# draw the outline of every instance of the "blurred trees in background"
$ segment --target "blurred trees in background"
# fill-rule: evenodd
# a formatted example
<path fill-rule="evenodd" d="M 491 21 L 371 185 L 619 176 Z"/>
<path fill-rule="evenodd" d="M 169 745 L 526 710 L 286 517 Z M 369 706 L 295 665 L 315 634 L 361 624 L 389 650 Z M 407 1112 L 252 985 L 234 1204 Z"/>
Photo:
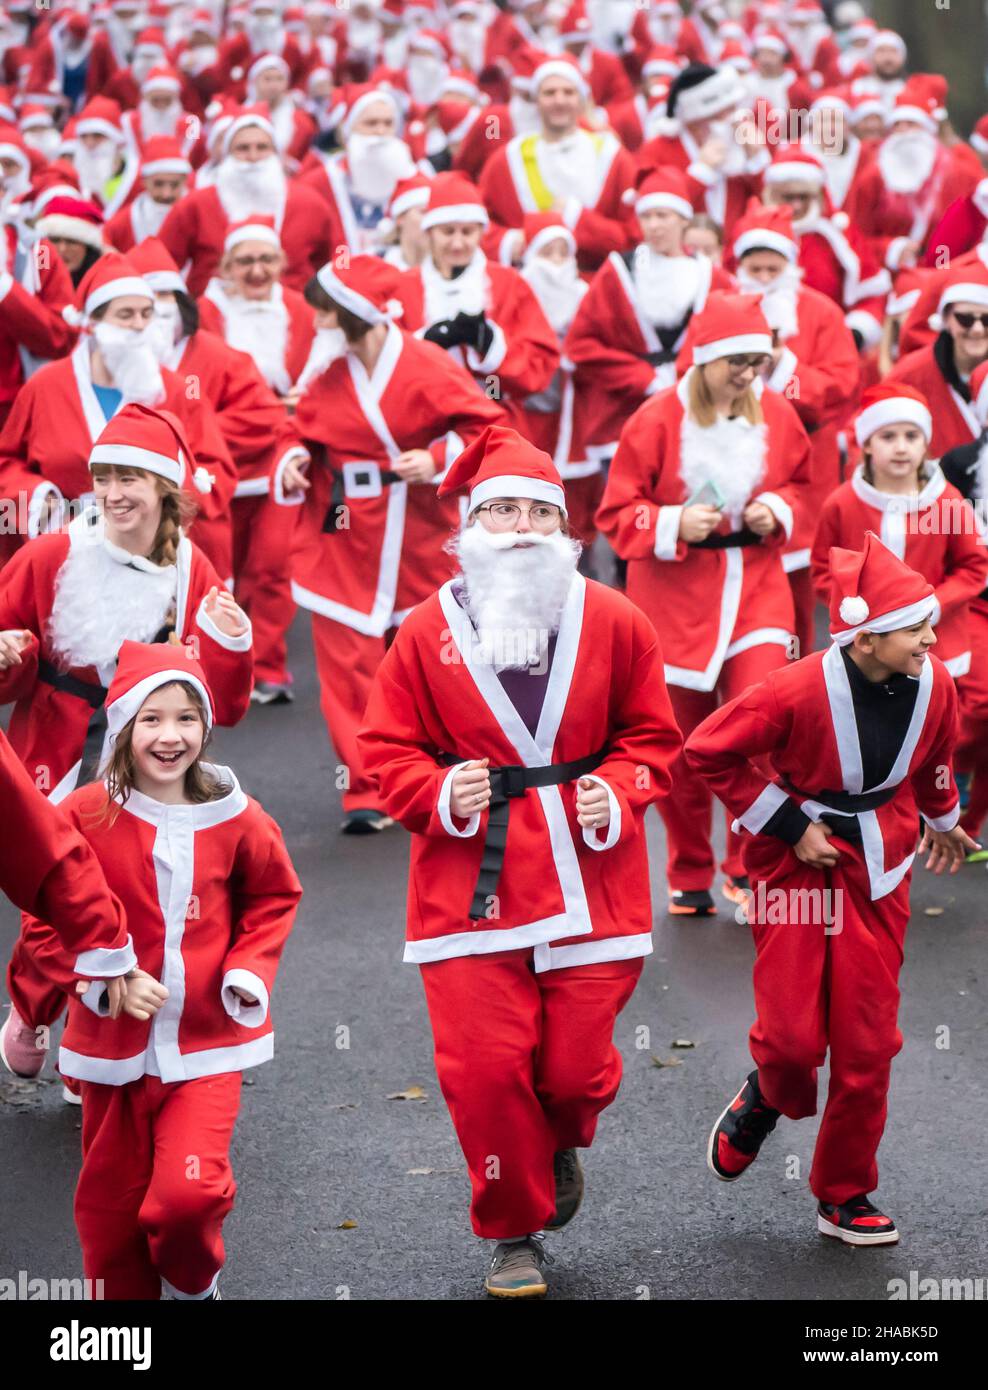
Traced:
<path fill-rule="evenodd" d="M 950 84 L 949 107 L 952 121 L 959 134 L 967 138 L 977 118 L 988 110 L 988 30 L 985 0 L 871 0 L 870 9 L 879 26 L 893 29 L 901 34 L 907 45 L 909 70 L 942 73 Z"/>

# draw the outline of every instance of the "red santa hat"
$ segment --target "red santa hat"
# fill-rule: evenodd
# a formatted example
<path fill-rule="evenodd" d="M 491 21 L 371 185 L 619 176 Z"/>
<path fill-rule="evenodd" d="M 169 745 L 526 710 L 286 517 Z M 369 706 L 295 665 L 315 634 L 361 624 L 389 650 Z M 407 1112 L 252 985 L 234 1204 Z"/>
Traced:
<path fill-rule="evenodd" d="M 153 92 L 168 92 L 177 95 L 181 89 L 181 83 L 177 72 L 165 63 L 154 67 L 150 70 L 140 85 L 141 95 L 148 95 Z"/>
<path fill-rule="evenodd" d="M 440 88 L 440 98 L 449 97 L 465 101 L 475 105 L 479 105 L 487 101 L 475 77 L 466 70 L 459 68 L 453 68 L 448 71 L 441 81 Z"/>
<path fill-rule="evenodd" d="M 83 322 L 98 308 L 121 296 L 137 295 L 153 301 L 154 295 L 150 286 L 143 278 L 131 260 L 115 252 L 108 252 L 97 260 L 81 280 L 77 288 L 73 306 L 66 306 L 62 312 L 67 321 Z"/>
<path fill-rule="evenodd" d="M 969 138 L 969 143 L 982 156 L 988 154 L 988 113 L 979 118 Z"/>
<path fill-rule="evenodd" d="M 757 250 L 771 250 L 783 255 L 791 263 L 795 263 L 798 255 L 798 245 L 793 228 L 792 209 L 787 204 L 766 206 L 753 197 L 749 202 L 744 215 L 735 223 L 733 247 L 734 258 L 738 261 L 749 252 Z"/>
<path fill-rule="evenodd" d="M 192 13 L 189 23 L 189 33 L 205 33 L 214 38 L 219 37 L 219 24 L 214 15 L 208 9 L 197 9 Z"/>
<path fill-rule="evenodd" d="M 146 700 L 161 687 L 178 682 L 188 683 L 195 689 L 204 706 L 208 729 L 212 727 L 215 717 L 214 701 L 203 667 L 191 654 L 189 647 L 181 643 L 163 643 L 147 644 L 126 640 L 121 645 L 116 669 L 107 693 L 105 705 L 109 748 L 113 747 L 122 730 L 136 717 Z"/>
<path fill-rule="evenodd" d="M 144 279 L 155 292 L 177 292 L 188 293 L 186 284 L 177 264 L 164 244 L 158 237 L 147 237 L 128 253 L 128 257 Z"/>
<path fill-rule="evenodd" d="M 721 66 L 726 65 L 730 66 L 735 72 L 744 74 L 751 73 L 753 66 L 752 61 L 743 43 L 737 39 L 729 39 L 723 45 L 718 61 Z"/>
<path fill-rule="evenodd" d="M 54 123 L 51 111 L 46 107 L 37 103 L 26 103 L 21 109 L 19 121 L 19 128 L 23 132 L 44 128 L 52 127 Z"/>
<path fill-rule="evenodd" d="M 533 72 L 531 85 L 533 93 L 536 93 L 541 85 L 551 78 L 560 78 L 572 84 L 585 100 L 590 94 L 589 84 L 575 59 L 567 54 L 543 58 Z"/>
<path fill-rule="evenodd" d="M 851 109 L 850 93 L 846 87 L 837 86 L 822 89 L 815 95 L 810 107 L 811 112 L 827 110 L 838 110 L 846 115 L 850 115 Z"/>
<path fill-rule="evenodd" d="M 930 326 L 938 330 L 942 327 L 942 316 L 946 308 L 955 303 L 968 302 L 976 304 L 984 308 L 988 308 L 988 268 L 980 262 L 954 266 L 948 273 L 943 283 L 936 313 L 941 322 L 936 324 L 932 315 Z"/>
<path fill-rule="evenodd" d="M 787 144 L 777 146 L 773 153 L 772 160 L 764 172 L 763 179 L 766 184 L 775 185 L 787 182 L 795 182 L 806 183 L 822 189 L 826 181 L 824 166 L 816 156 L 803 146 L 798 144 Z"/>
<path fill-rule="evenodd" d="M 394 188 L 388 208 L 388 214 L 391 219 L 395 220 L 414 207 L 424 208 L 429 202 L 432 180 L 420 171 L 410 176 L 399 180 Z"/>
<path fill-rule="evenodd" d="M 908 80 L 896 97 L 890 117 L 890 122 L 907 121 L 917 124 L 933 134 L 937 134 L 939 117 L 938 113 L 941 109 L 940 99 L 936 90 L 920 75 Z"/>
<path fill-rule="evenodd" d="M 576 255 L 576 241 L 572 232 L 566 225 L 560 213 L 549 211 L 547 212 L 525 214 L 523 221 L 523 233 L 525 240 L 525 250 L 523 256 L 523 265 L 528 266 L 544 247 L 557 240 L 566 241 L 571 256 Z"/>
<path fill-rule="evenodd" d="M 107 423 L 92 447 L 88 462 L 89 469 L 102 465 L 124 468 L 138 468 L 164 478 L 183 490 L 207 493 L 212 489 L 212 477 L 205 468 L 197 465 L 181 420 L 171 412 L 130 401 L 121 407 Z"/>
<path fill-rule="evenodd" d="M 436 176 L 431 183 L 428 203 L 422 218 L 421 226 L 424 231 L 436 226 L 452 223 L 470 223 L 487 226 L 489 218 L 478 189 L 465 175 L 457 173 L 444 173 Z"/>
<path fill-rule="evenodd" d="M 269 69 L 281 71 L 286 77 L 290 75 L 290 66 L 280 54 L 268 53 L 262 53 L 254 61 L 247 70 L 246 78 L 248 83 L 253 83 L 260 74 Z"/>
<path fill-rule="evenodd" d="M 850 93 L 850 117 L 852 128 L 869 117 L 875 115 L 881 115 L 885 122 L 886 113 L 879 93 L 865 88 L 857 89 Z"/>
<path fill-rule="evenodd" d="M 69 239 L 101 252 L 104 248 L 102 230 L 104 222 L 101 210 L 93 203 L 65 191 L 58 191 L 44 203 L 44 215 L 36 218 L 34 230 L 40 237 Z"/>
<path fill-rule="evenodd" d="M 872 33 L 869 52 L 872 56 L 878 47 L 894 47 L 904 58 L 908 50 L 904 40 L 897 32 L 890 29 L 880 29 L 876 27 Z"/>
<path fill-rule="evenodd" d="M 258 241 L 266 244 L 279 251 L 283 248 L 274 217 L 258 214 L 253 214 L 245 219 L 232 223 L 227 230 L 224 242 L 224 253 L 228 253 L 238 245 L 246 241 Z"/>
<path fill-rule="evenodd" d="M 788 52 L 788 42 L 778 28 L 770 26 L 756 28 L 752 41 L 752 52 L 756 52 L 760 49 L 765 49 L 775 52 L 780 55 L 785 56 Z"/>
<path fill-rule="evenodd" d="M 82 109 L 75 124 L 75 135 L 80 137 L 87 134 L 97 134 L 108 138 L 119 144 L 124 139 L 121 121 L 121 108 L 116 101 L 102 96 L 98 96 L 89 100 Z"/>
<path fill-rule="evenodd" d="M 530 443 L 511 427 L 494 425 L 485 428 L 452 463 L 437 491 L 440 497 L 469 486 L 468 514 L 493 497 L 519 497 L 556 505 L 566 515 L 566 497 L 561 477 L 550 456 Z"/>
<path fill-rule="evenodd" d="M 401 316 L 401 307 L 394 297 L 400 283 L 401 272 L 378 257 L 367 255 L 359 255 L 351 258 L 348 265 L 337 265 L 329 261 L 319 271 L 316 277 L 322 289 L 334 302 L 371 325 L 384 323 Z"/>
<path fill-rule="evenodd" d="M 167 136 L 153 136 L 146 141 L 142 147 L 140 170 L 142 177 L 152 177 L 159 174 L 177 174 L 190 175 L 192 168 L 191 163 L 184 153 L 178 140 Z"/>
<path fill-rule="evenodd" d="M 910 311 L 918 300 L 922 291 L 928 282 L 937 272 L 931 268 L 910 266 L 901 268 L 894 276 L 893 287 L 886 300 L 885 311 L 887 315 L 897 317 Z"/>
<path fill-rule="evenodd" d="M 274 129 L 267 106 L 259 103 L 243 109 L 231 119 L 223 134 L 222 148 L 224 156 L 228 155 L 235 136 L 244 129 L 256 127 L 265 132 L 276 145 L 276 139 Z"/>
<path fill-rule="evenodd" d="M 653 45 L 642 67 L 642 74 L 645 79 L 656 76 L 664 76 L 674 79 L 682 69 L 684 62 L 673 47 L 666 45 Z"/>
<path fill-rule="evenodd" d="M 451 55 L 450 46 L 445 36 L 436 29 L 422 28 L 413 33 L 408 42 L 407 52 L 417 51 L 428 52 L 445 63 Z"/>
<path fill-rule="evenodd" d="M 696 365 L 703 365 L 723 357 L 738 354 L 772 354 L 772 332 L 760 306 L 760 296 L 756 295 L 717 292 L 709 296 L 703 310 L 692 318 L 690 329 L 693 360 Z"/>
<path fill-rule="evenodd" d="M 885 381 L 870 387 L 863 393 L 854 422 L 855 437 L 860 448 L 864 448 L 867 441 L 876 431 L 892 424 L 909 423 L 919 427 L 929 446 L 932 436 L 932 418 L 926 397 L 918 390 L 903 383 Z"/>
<path fill-rule="evenodd" d="M 885 633 L 915 625 L 935 614 L 937 603 L 933 586 L 896 556 L 874 532 L 868 531 L 860 552 L 832 546 L 828 555 L 831 584 L 830 615 L 830 635 L 839 646 L 849 646 L 859 632 Z"/>
<path fill-rule="evenodd" d="M 17 114 L 14 105 L 12 92 L 10 86 L 0 86 L 0 121 L 12 125 L 17 124 Z"/>
<path fill-rule="evenodd" d="M 646 176 L 638 190 L 634 205 L 636 215 L 659 209 L 669 209 L 690 221 L 694 215 L 694 209 L 690 201 L 686 176 L 681 170 L 673 166 L 661 166 Z"/>
<path fill-rule="evenodd" d="M 573 45 L 589 42 L 592 36 L 592 27 L 586 11 L 585 0 L 573 0 L 559 24 L 558 37 L 564 45 Z"/>
<path fill-rule="evenodd" d="M 984 429 L 988 423 L 988 361 L 980 364 L 972 373 L 969 384 L 972 402 L 977 419 Z"/>
<path fill-rule="evenodd" d="M 392 89 L 370 83 L 348 85 L 344 91 L 344 99 L 346 103 L 346 113 L 342 120 L 341 127 L 344 139 L 348 138 L 355 124 L 366 109 L 376 101 L 383 101 L 392 106 L 397 121 L 402 117 L 398 99 Z"/>
<path fill-rule="evenodd" d="M 0 158 L 13 160 L 18 163 L 25 174 L 30 174 L 32 166 L 30 153 L 22 138 L 20 131 L 13 125 L 2 125 L 0 129 Z"/>

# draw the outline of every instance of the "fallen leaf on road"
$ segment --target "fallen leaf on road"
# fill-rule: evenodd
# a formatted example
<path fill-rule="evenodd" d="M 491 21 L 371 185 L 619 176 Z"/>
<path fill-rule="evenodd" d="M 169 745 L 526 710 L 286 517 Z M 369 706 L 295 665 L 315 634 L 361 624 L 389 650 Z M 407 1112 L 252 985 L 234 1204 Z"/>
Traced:
<path fill-rule="evenodd" d="M 422 1087 L 418 1085 L 412 1085 L 404 1090 L 387 1095 L 387 1100 L 411 1100 L 424 1101 L 428 1098 Z"/>
<path fill-rule="evenodd" d="M 407 1175 L 431 1175 L 436 1171 L 430 1167 L 422 1167 L 420 1168 L 413 1168 L 405 1171 Z"/>
<path fill-rule="evenodd" d="M 696 1047 L 696 1043 L 694 1041 L 687 1039 L 676 1039 L 671 1044 L 672 1047 L 676 1049 L 692 1049 Z"/>
<path fill-rule="evenodd" d="M 662 1059 L 656 1054 L 651 1054 L 651 1062 L 654 1067 L 659 1068 L 675 1067 L 683 1064 L 681 1059 L 676 1058 Z"/>
<path fill-rule="evenodd" d="M 927 907 L 925 910 L 925 915 L 930 916 L 936 916 L 943 915 L 945 909 L 941 907 Z"/>
<path fill-rule="evenodd" d="M 348 1230 L 357 1228 L 358 1223 L 351 1219 L 346 1219 L 336 1226 L 336 1229 L 343 1230 Z"/>

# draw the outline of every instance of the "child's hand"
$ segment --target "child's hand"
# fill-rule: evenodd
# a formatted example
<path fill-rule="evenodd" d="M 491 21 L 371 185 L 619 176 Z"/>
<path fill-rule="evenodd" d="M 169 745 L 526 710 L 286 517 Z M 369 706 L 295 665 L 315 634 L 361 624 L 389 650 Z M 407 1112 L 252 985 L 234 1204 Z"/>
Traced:
<path fill-rule="evenodd" d="M 245 634 L 248 629 L 248 620 L 228 590 L 213 586 L 205 599 L 205 611 L 214 624 L 228 637 L 236 638 Z"/>
<path fill-rule="evenodd" d="M 829 838 L 833 832 L 825 823 L 811 823 L 795 846 L 794 851 L 797 857 L 809 866 L 823 869 L 836 866 L 839 858 L 839 850 L 829 845 Z"/>
<path fill-rule="evenodd" d="M 609 826 L 610 818 L 609 798 L 606 788 L 586 777 L 579 780 L 576 798 L 576 807 L 578 822 L 584 828 L 605 829 Z"/>
<path fill-rule="evenodd" d="M 107 986 L 108 1016 L 114 1020 L 118 1018 L 125 1001 L 127 993 L 126 977 L 115 977 L 101 981 Z M 95 981 L 88 980 L 79 980 L 76 984 L 76 991 L 78 995 L 83 996 Z"/>
<path fill-rule="evenodd" d="M 964 861 L 967 854 L 982 849 L 981 845 L 970 837 L 959 825 L 947 832 L 935 831 L 926 823 L 918 851 L 920 855 L 930 852 L 925 867 L 940 875 L 949 863 L 949 873 L 955 873 Z"/>
<path fill-rule="evenodd" d="M 257 998 L 241 987 L 231 985 L 230 987 L 233 993 L 245 1004 L 249 1006 L 256 1006 L 259 1002 Z"/>
<path fill-rule="evenodd" d="M 141 1021 L 145 1021 L 152 1017 L 169 997 L 169 991 L 151 975 L 138 968 L 131 972 L 127 977 L 127 990 L 123 1008 L 125 1013 Z"/>

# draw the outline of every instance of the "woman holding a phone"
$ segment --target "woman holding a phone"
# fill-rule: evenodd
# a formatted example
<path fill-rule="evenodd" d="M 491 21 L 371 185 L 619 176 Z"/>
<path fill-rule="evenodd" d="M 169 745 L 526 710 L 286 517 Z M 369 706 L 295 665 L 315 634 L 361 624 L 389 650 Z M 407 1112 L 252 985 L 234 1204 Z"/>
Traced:
<path fill-rule="evenodd" d="M 772 361 L 772 334 L 755 296 L 717 293 L 691 322 L 687 343 L 693 363 L 676 386 L 660 392 L 635 412 L 623 429 L 596 523 L 628 565 L 627 594 L 651 618 L 661 641 L 669 692 L 684 740 L 711 711 L 795 656 L 792 597 L 780 557 L 809 477 L 809 440 L 791 403 L 763 387 L 762 374 Z M 716 911 L 711 891 L 716 867 L 711 842 L 711 795 L 681 757 L 673 769 L 673 791 L 659 804 L 668 836 L 670 913 L 705 917 Z M 724 894 L 732 901 L 741 901 L 748 889 L 740 856 L 740 839 L 728 826 Z"/>

